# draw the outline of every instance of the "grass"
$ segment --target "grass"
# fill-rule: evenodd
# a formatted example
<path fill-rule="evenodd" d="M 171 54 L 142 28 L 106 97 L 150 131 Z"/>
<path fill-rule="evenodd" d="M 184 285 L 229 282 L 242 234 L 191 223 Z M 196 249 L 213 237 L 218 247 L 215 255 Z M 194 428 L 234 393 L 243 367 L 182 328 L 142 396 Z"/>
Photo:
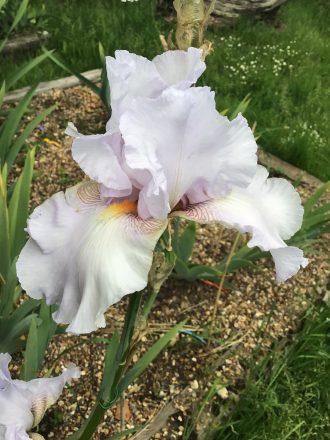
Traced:
<path fill-rule="evenodd" d="M 204 438 L 207 440 L 297 440 L 330 439 L 330 384 L 329 380 L 330 368 L 330 305 L 319 305 L 309 309 L 306 314 L 301 329 L 295 336 L 292 344 L 277 343 L 269 355 L 264 359 L 258 362 L 250 363 L 250 371 L 244 391 L 240 393 L 238 402 L 232 410 L 224 416 L 218 426 L 214 426 Z M 227 413 L 222 408 L 222 414 Z"/>
<path fill-rule="evenodd" d="M 261 136 L 259 140 L 261 147 L 324 180 L 330 179 L 330 127 L 326 118 L 330 111 L 330 79 L 328 62 L 330 54 L 330 17 L 328 13 L 328 0 L 291 0 L 282 6 L 276 16 L 268 21 L 245 17 L 234 26 L 212 27 L 207 37 L 214 41 L 215 52 L 208 60 L 208 68 L 201 83 L 209 85 L 215 90 L 219 111 L 227 107 L 232 108 L 249 93 L 252 99 L 246 115 L 250 123 L 257 122 L 257 131 Z M 123 3 L 118 0 L 61 0 L 60 4 L 51 0 L 30 0 L 34 6 L 44 3 L 46 7 L 45 26 L 52 36 L 46 47 L 56 49 L 57 53 L 77 70 L 83 71 L 99 67 L 101 62 L 98 51 L 98 41 L 102 43 L 107 54 L 111 54 L 118 48 L 127 49 L 151 58 L 161 51 L 158 36 L 159 31 L 168 31 L 171 26 L 160 17 L 155 15 L 155 0 L 143 0 Z M 23 79 L 19 86 L 65 76 L 60 68 L 46 61 Z M 0 80 L 28 58 L 38 52 L 22 55 L 21 60 L 6 58 L 5 62 L 0 57 Z"/>
<path fill-rule="evenodd" d="M 256 21 L 248 18 L 242 19 L 235 28 L 218 28 L 210 32 L 209 38 L 215 42 L 215 53 L 210 59 L 208 68 L 203 82 L 210 85 L 216 92 L 218 108 L 234 105 L 232 100 L 239 102 L 245 95 L 250 94 L 252 99 L 246 115 L 250 123 L 257 122 L 257 130 L 261 135 L 259 143 L 264 149 L 326 181 L 330 178 L 330 130 L 327 118 L 330 113 L 330 71 L 329 67 L 330 47 L 330 18 L 328 12 L 329 5 L 328 0 L 290 0 L 279 11 L 278 15 L 271 21 Z"/>
<path fill-rule="evenodd" d="M 123 3 L 119 0 L 61 0 L 57 1 L 49 0 L 29 0 L 34 7 L 45 5 L 45 13 L 43 17 L 44 27 L 51 35 L 46 47 L 52 49 L 75 69 L 80 72 L 101 67 L 101 60 L 98 47 L 100 41 L 107 54 L 113 54 L 116 49 L 121 48 L 138 52 L 147 57 L 152 57 L 161 51 L 161 46 L 158 40 L 158 34 L 154 18 L 155 14 L 155 0 L 140 0 L 136 3 Z M 49 80 L 66 76 L 63 70 L 50 61 L 39 66 L 21 80 L 17 87 L 28 85 L 32 83 Z M 11 57 L 7 55 L 5 60 L 0 58 L 0 79 L 4 78 L 20 65 L 32 57 L 42 52 L 38 49 L 28 53 L 21 54 L 18 60 L 17 55 Z"/>

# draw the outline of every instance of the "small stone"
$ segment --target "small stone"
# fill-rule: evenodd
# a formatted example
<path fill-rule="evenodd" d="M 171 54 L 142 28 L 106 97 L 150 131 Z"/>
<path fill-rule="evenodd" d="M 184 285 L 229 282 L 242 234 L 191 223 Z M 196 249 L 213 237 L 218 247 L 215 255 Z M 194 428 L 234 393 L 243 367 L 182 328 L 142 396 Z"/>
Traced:
<path fill-rule="evenodd" d="M 190 385 L 193 390 L 197 390 L 199 388 L 199 384 L 197 380 L 193 380 L 190 384 Z"/>
<path fill-rule="evenodd" d="M 224 400 L 226 400 L 227 399 L 229 395 L 228 391 L 226 387 L 222 387 L 217 390 L 217 394 Z"/>

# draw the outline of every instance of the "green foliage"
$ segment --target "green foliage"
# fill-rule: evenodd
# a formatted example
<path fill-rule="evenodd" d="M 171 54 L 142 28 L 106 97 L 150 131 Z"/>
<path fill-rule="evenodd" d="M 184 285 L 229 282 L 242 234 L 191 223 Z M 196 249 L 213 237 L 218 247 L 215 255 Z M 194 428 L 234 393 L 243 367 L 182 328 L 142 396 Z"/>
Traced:
<path fill-rule="evenodd" d="M 82 83 L 88 87 L 102 99 L 104 103 L 110 111 L 110 103 L 109 99 L 111 95 L 107 96 L 106 91 L 109 91 L 108 80 L 107 82 L 105 67 L 103 62 L 101 78 L 101 87 L 98 86 L 91 81 L 83 75 L 73 68 L 66 62 L 62 60 L 56 55 L 51 53 L 52 52 L 45 51 L 45 53 L 48 52 L 48 56 L 54 63 L 60 67 L 66 72 L 77 77 Z"/>
<path fill-rule="evenodd" d="M 6 80 L 7 87 L 7 91 L 8 90 L 12 89 L 19 81 L 20 79 L 26 75 L 44 61 L 53 51 L 45 51 L 42 54 L 28 61 L 17 69 L 16 68 Z"/>
<path fill-rule="evenodd" d="M 37 373 L 41 369 L 45 354 L 52 336 L 56 333 L 57 325 L 53 320 L 51 315 L 54 310 L 54 307 L 50 307 L 42 300 L 38 312 L 38 318 L 32 318 L 31 321 L 24 356 L 23 368 L 21 374 L 21 379 L 27 381 L 37 377 Z"/>
<path fill-rule="evenodd" d="M 21 21 L 27 9 L 29 0 L 14 0 L 14 2 L 10 2 L 2 1 L 0 4 L 0 53 L 7 41 L 10 35 Z"/>
<path fill-rule="evenodd" d="M 36 88 L 34 85 L 26 94 L 19 103 L 8 112 L 4 112 L 5 117 L 0 126 L 0 167 L 3 167 L 6 163 L 6 173 L 9 174 L 12 166 L 27 139 L 32 132 L 44 118 L 50 114 L 56 107 L 55 105 L 49 108 L 44 110 L 25 126 L 25 128 L 18 134 L 25 114 L 32 99 Z M 50 52 L 48 52 L 29 62 L 19 71 L 14 72 L 8 80 L 3 82 L 0 92 L 0 109 L 2 104 L 5 93 L 9 88 L 14 86 L 19 79 L 25 74 L 34 68 L 49 56 Z"/>
<path fill-rule="evenodd" d="M 140 376 L 167 345 L 182 329 L 184 323 L 180 323 L 169 330 L 144 353 L 136 363 L 130 368 L 133 353 L 135 353 L 135 346 L 139 342 L 137 336 L 139 335 L 147 316 L 142 315 L 140 309 L 142 296 L 143 292 L 136 292 L 130 296 L 129 301 L 121 336 L 115 331 L 108 343 L 105 362 L 103 378 L 96 404 L 91 413 L 81 428 L 70 437 L 71 440 L 86 440 L 92 437 L 98 425 L 103 418 L 105 411 L 113 407 L 126 390 L 130 384 Z M 120 438 L 123 433 L 119 433 L 113 438 Z"/>
<path fill-rule="evenodd" d="M 330 112 L 330 98 L 329 64 L 324 61 L 330 57 L 330 21 L 328 0 L 289 0 L 267 20 L 256 19 L 255 16 L 244 17 L 234 26 L 209 27 L 207 38 L 214 41 L 214 52 L 207 60 L 208 68 L 202 78 L 202 83 L 210 86 L 215 90 L 218 108 L 231 107 L 249 92 L 253 98 L 246 115 L 250 124 L 257 122 L 258 130 L 261 134 L 259 142 L 262 148 L 324 180 L 330 179 L 330 147 L 329 143 L 330 131 L 327 116 Z"/>
<path fill-rule="evenodd" d="M 38 367 L 38 353 L 37 349 L 38 345 L 38 340 L 37 325 L 36 318 L 32 318 L 28 335 L 24 356 L 24 362 L 22 371 L 21 375 L 21 379 L 27 381 L 31 380 L 37 377 Z"/>
<path fill-rule="evenodd" d="M 45 354 L 51 339 L 57 332 L 57 325 L 52 317 L 53 311 L 54 313 L 58 306 L 48 306 L 44 300 L 41 303 L 38 316 L 41 321 L 37 328 L 38 343 L 37 347 L 37 351 L 38 355 L 37 362 L 38 369 L 42 368 L 42 362 L 43 364 Z"/>
<path fill-rule="evenodd" d="M 284 345 L 285 340 L 275 344 L 267 357 L 261 360 L 254 359 L 249 366 L 249 374 L 245 388 L 233 410 L 220 418 L 217 426 L 213 426 L 204 438 L 206 440 L 232 440 L 236 439 L 245 440 L 310 440 L 318 438 L 323 439 L 329 438 L 330 390 L 329 376 L 330 368 L 330 306 L 320 305 L 308 310 L 303 320 L 303 327 L 294 338 L 292 344 Z M 223 409 L 222 414 L 226 414 Z"/>
<path fill-rule="evenodd" d="M 6 90 L 14 86 L 17 81 L 43 61 L 49 55 L 48 52 L 30 61 L 26 65 L 12 73 L 0 88 L 0 106 L 3 116 L 0 127 L 0 247 L 1 251 L 0 266 L 0 352 L 7 352 L 11 353 L 24 348 L 26 340 L 25 335 L 29 333 L 24 362 L 23 377 L 30 379 L 35 376 L 42 363 L 44 354 L 50 339 L 56 330 L 56 326 L 51 319 L 51 308 L 42 302 L 29 299 L 22 302 L 21 293 L 16 274 L 16 259 L 26 240 L 25 228 L 27 221 L 29 206 L 30 190 L 32 181 L 35 150 L 31 149 L 27 152 L 23 169 L 20 175 L 7 190 L 9 177 L 12 182 L 11 168 L 25 143 L 28 137 L 45 116 L 54 110 L 55 106 L 45 110 L 26 125 L 24 129 L 20 128 L 36 87 L 31 88 L 19 103 L 9 111 L 5 111 L 1 108 Z M 17 10 L 10 26 L 8 34 L 13 31 L 23 18 L 28 5 L 28 0 L 23 0 Z M 4 2 L 0 3 L 0 12 Z"/>
<path fill-rule="evenodd" d="M 16 257 L 19 253 L 24 245 L 26 240 L 26 235 L 24 229 L 26 225 L 26 221 L 28 216 L 28 207 L 30 192 L 30 188 L 32 180 L 35 150 L 33 149 L 28 152 L 23 170 L 15 185 L 9 204 L 8 212 L 9 216 L 10 234 L 10 252 L 11 258 Z"/>
<path fill-rule="evenodd" d="M 182 440 L 188 440 L 192 438 L 195 428 L 201 416 L 205 410 L 210 404 L 212 400 L 217 393 L 219 386 L 218 382 L 216 380 L 212 385 L 207 391 L 199 404 L 197 405 L 192 414 L 189 418 L 186 424 L 185 429 L 182 436 Z"/>
<path fill-rule="evenodd" d="M 13 352 L 23 348 L 25 344 L 24 336 L 29 330 L 28 344 L 25 355 L 24 376 L 30 378 L 33 372 L 41 366 L 47 346 L 57 327 L 51 319 L 51 308 L 42 302 L 29 299 L 21 303 L 20 298 L 21 290 L 18 284 L 16 272 L 16 263 L 17 257 L 25 243 L 26 237 L 24 230 L 28 215 L 28 204 L 33 173 L 34 153 L 34 148 L 28 152 L 22 172 L 16 182 L 9 198 L 6 191 L 7 163 L 4 167 L 0 179 L 0 245 L 2 256 L 0 262 L 0 352 Z"/>
<path fill-rule="evenodd" d="M 99 96 L 109 111 L 111 110 L 110 103 L 110 93 L 105 64 L 105 55 L 110 53 L 109 45 L 104 46 L 102 42 L 98 41 L 98 47 L 99 59 L 98 64 L 102 66 L 101 79 L 101 86 L 99 87 L 82 75 L 76 67 L 72 67 L 73 65 L 71 59 L 65 60 L 56 54 L 49 53 L 49 58 L 58 66 L 66 72 L 79 78 L 81 82 L 91 89 L 95 93 Z M 154 33 L 155 29 L 152 25 L 154 22 L 154 16 L 155 2 L 149 0 L 149 5 L 146 4 L 146 0 L 142 0 L 139 5 L 135 5 L 132 7 L 128 5 L 121 6 L 117 3 L 113 4 L 113 14 L 117 8 L 116 20 L 118 20 L 117 24 L 123 20 L 127 23 L 127 9 L 133 13 L 129 15 L 129 19 L 138 21 L 145 15 L 146 20 Z M 107 14 L 107 18 L 110 23 L 112 17 Z M 112 50 L 115 50 L 119 47 L 113 47 Z M 97 53 L 96 46 L 95 44 L 95 53 Z M 119 33 L 116 37 L 120 38 Z"/>
<path fill-rule="evenodd" d="M 28 334 L 32 319 L 37 318 L 36 309 L 37 311 L 38 302 L 32 299 L 29 299 L 16 308 L 12 313 L 9 313 L 0 315 L 0 352 L 14 353 L 24 348 L 25 344 L 24 335 Z"/>
<path fill-rule="evenodd" d="M 191 282 L 200 279 L 219 281 L 220 272 L 216 267 L 212 267 L 205 265 L 195 264 L 190 261 L 195 243 L 196 229 L 196 223 L 191 221 L 182 229 L 180 227 L 180 219 L 176 218 L 174 221 L 174 232 L 172 242 L 173 250 L 177 257 L 176 262 L 172 276 L 179 279 L 183 279 Z"/>
<path fill-rule="evenodd" d="M 5 120 L 0 129 L 0 164 L 6 163 L 7 156 L 12 143 L 14 138 L 18 130 L 19 124 L 31 101 L 35 90 L 35 87 L 29 90 L 29 91 L 19 103 L 18 105 L 9 112 L 8 116 Z"/>
<path fill-rule="evenodd" d="M 18 254 L 25 242 L 25 236 L 24 229 L 28 213 L 28 203 L 31 183 L 34 158 L 34 150 L 30 150 L 27 156 L 24 168 L 16 184 L 8 205 L 8 200 L 6 188 L 7 167 L 5 166 L 0 177 L 0 246 L 1 250 L 0 271 L 0 352 L 12 352 L 17 350 L 24 346 L 24 342 L 21 338 L 28 330 L 32 320 L 35 315 L 33 313 L 39 302 L 32 300 L 27 300 L 21 305 L 17 304 L 20 293 L 20 289 L 17 285 L 16 266 L 16 258 Z"/>
<path fill-rule="evenodd" d="M 34 7 L 28 0 L 0 0 L 0 39 L 5 38 L 10 34 L 14 32 L 20 33 L 24 33 L 28 31 L 35 31 L 41 29 L 44 23 L 43 22 L 45 11 L 44 5 L 39 5 L 38 8 Z"/>
<path fill-rule="evenodd" d="M 6 174 L 6 167 L 4 167 L 2 175 L 0 178 L 0 220 L 1 223 L 0 236 L 1 249 L 3 250 L 3 256 L 1 260 L 0 273 L 1 278 L 5 283 L 13 261 L 16 257 L 24 244 L 24 228 L 26 223 L 28 212 L 28 203 L 32 176 L 32 172 L 34 160 L 34 148 L 28 153 L 23 170 L 16 184 L 10 200 L 7 207 Z"/>
<path fill-rule="evenodd" d="M 9 228 L 9 223 L 7 205 L 7 196 L 6 187 L 4 179 L 2 175 L 0 175 L 0 246 L 2 257 L 0 260 L 0 279 L 3 283 L 4 278 L 8 272 L 10 265 L 10 251 Z"/>
<path fill-rule="evenodd" d="M 172 242 L 173 249 L 177 257 L 174 270 L 177 277 L 183 279 L 191 281 L 193 278 L 192 273 L 192 268 L 189 262 L 193 249 L 195 241 L 196 225 L 194 222 L 189 222 L 184 230 L 180 235 L 180 223 L 179 219 L 174 219 L 174 232 Z"/>
<path fill-rule="evenodd" d="M 34 0 L 33 4 L 35 8 L 45 5 L 47 20 L 45 27 L 50 34 L 50 38 L 47 42 L 48 47 L 56 50 L 56 56 L 63 61 L 75 71 L 80 72 L 101 67 L 103 63 L 100 59 L 98 48 L 99 42 L 103 45 L 105 55 L 113 55 L 116 49 L 125 49 L 138 52 L 145 56 L 152 57 L 158 54 L 161 50 L 155 19 L 156 0 L 140 0 L 136 2 L 122 2 L 118 0 L 97 0 L 93 2 L 86 0 L 63 0 L 59 9 L 58 3 L 52 0 Z M 26 75 L 17 85 L 19 87 L 53 79 L 63 77 L 63 69 L 50 60 Z M 0 58 L 0 79 L 7 76 L 21 64 L 41 53 L 41 49 L 37 49 L 25 54 L 20 60 L 6 56 L 6 63 Z"/>

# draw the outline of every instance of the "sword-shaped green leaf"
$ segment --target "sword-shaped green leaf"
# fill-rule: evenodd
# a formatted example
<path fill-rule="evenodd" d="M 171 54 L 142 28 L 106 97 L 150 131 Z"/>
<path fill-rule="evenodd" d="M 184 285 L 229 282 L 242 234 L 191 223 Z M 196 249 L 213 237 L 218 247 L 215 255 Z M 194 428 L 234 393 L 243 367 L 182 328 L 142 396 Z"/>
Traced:
<path fill-rule="evenodd" d="M 39 125 L 44 118 L 48 116 L 51 112 L 55 110 L 56 106 L 55 104 L 49 108 L 43 111 L 31 121 L 29 123 L 18 137 L 10 148 L 6 160 L 9 170 L 10 170 L 17 156 L 20 151 L 26 140 L 37 126 Z"/>
<path fill-rule="evenodd" d="M 37 322 L 35 318 L 32 318 L 31 322 L 25 350 L 24 354 L 24 358 L 23 367 L 21 375 L 21 379 L 28 381 L 33 379 L 37 377 L 38 367 L 38 335 Z"/>
<path fill-rule="evenodd" d="M 18 105 L 10 111 L 8 116 L 1 130 L 0 141 L 0 159 L 1 163 L 5 162 L 11 144 L 12 144 L 14 136 L 17 131 L 20 122 L 27 108 L 31 101 L 36 88 L 37 87 L 32 87 L 22 99 Z"/>
<path fill-rule="evenodd" d="M 33 170 L 35 152 L 35 148 L 28 152 L 23 170 L 15 186 L 15 188 L 9 204 L 10 239 L 10 249 L 12 258 L 17 256 L 25 243 L 26 237 L 25 229 L 28 215 L 28 207 Z"/>

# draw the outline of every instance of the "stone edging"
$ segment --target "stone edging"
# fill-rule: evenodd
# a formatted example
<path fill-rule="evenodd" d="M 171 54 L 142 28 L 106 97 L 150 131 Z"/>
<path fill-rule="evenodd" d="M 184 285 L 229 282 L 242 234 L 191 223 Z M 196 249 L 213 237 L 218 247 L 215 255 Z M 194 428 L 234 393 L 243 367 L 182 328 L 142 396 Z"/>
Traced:
<path fill-rule="evenodd" d="M 308 184 L 313 187 L 319 187 L 323 182 L 315 176 L 311 175 L 305 171 L 298 168 L 266 151 L 259 149 L 258 154 L 259 163 L 260 163 L 268 168 L 271 168 L 276 170 L 283 174 L 293 181 L 300 181 Z"/>
<path fill-rule="evenodd" d="M 72 75 L 72 76 L 65 77 L 60 79 L 45 82 L 41 82 L 38 86 L 35 92 L 36 95 L 45 92 L 50 91 L 57 88 L 61 89 L 73 87 L 77 85 L 81 84 L 81 82 L 76 76 Z M 13 91 L 8 93 L 4 98 L 4 102 L 11 102 L 20 100 L 25 94 L 29 91 L 30 87 L 22 87 L 24 88 L 17 89 Z M 93 82 L 97 82 L 100 81 L 101 75 L 101 69 L 94 69 L 82 73 L 87 79 Z"/>
<path fill-rule="evenodd" d="M 17 51 L 21 51 L 29 49 L 32 47 L 42 43 L 46 41 L 50 38 L 50 34 L 46 31 L 41 32 L 30 33 L 23 35 L 19 35 L 8 40 L 2 50 L 2 54 L 11 54 Z"/>

